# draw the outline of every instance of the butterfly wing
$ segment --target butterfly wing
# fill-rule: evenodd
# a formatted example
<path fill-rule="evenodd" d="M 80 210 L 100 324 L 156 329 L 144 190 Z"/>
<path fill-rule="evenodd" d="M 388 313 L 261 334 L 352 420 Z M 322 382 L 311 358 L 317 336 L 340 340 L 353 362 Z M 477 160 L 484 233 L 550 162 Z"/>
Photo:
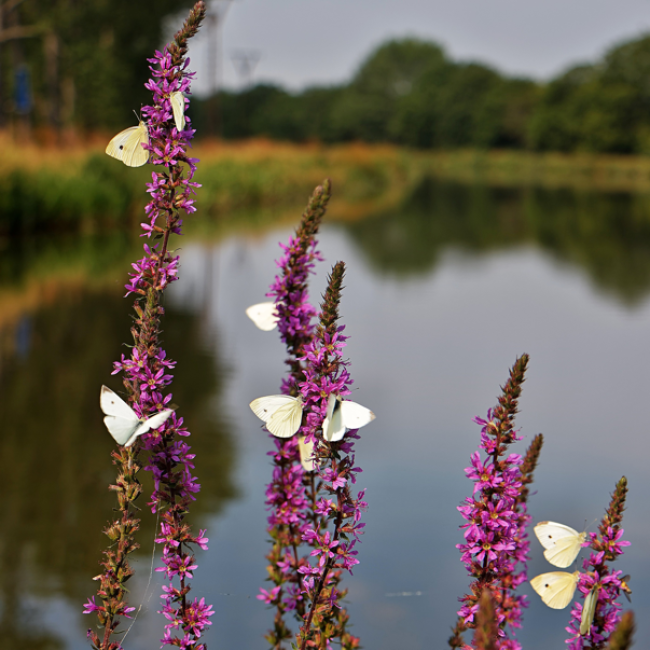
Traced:
<path fill-rule="evenodd" d="M 139 125 L 129 134 L 123 146 L 123 151 L 122 160 L 125 165 L 132 167 L 138 167 L 144 165 L 149 160 L 150 152 L 142 147 L 143 144 L 149 144 L 149 135 L 147 125 L 141 120 Z"/>
<path fill-rule="evenodd" d="M 173 115 L 176 127 L 179 132 L 185 129 L 185 99 L 182 93 L 178 91 L 171 93 L 170 102 L 172 107 Z"/>
<path fill-rule="evenodd" d="M 376 418 L 373 412 L 360 404 L 347 400 L 343 400 L 341 404 L 341 414 L 344 426 L 348 429 L 357 429 L 366 425 Z"/>
<path fill-rule="evenodd" d="M 252 305 L 246 309 L 246 314 L 258 328 L 264 331 L 271 331 L 276 327 L 278 320 L 278 316 L 275 303 L 271 302 L 265 302 Z"/>
<path fill-rule="evenodd" d="M 580 551 L 581 545 L 584 541 L 586 537 L 586 533 L 578 533 L 575 529 L 556 522 L 545 521 L 547 522 L 541 522 L 534 527 L 535 533 L 540 542 L 545 549 L 544 554 L 545 558 L 553 565 L 563 568 L 570 566 L 574 561 Z"/>
<path fill-rule="evenodd" d="M 568 526 L 556 522 L 548 521 L 544 521 L 539 523 L 534 527 L 534 531 L 539 541 L 545 549 L 551 548 L 560 539 L 571 537 L 576 537 L 580 534 L 576 530 Z"/>
<path fill-rule="evenodd" d="M 100 406 L 105 415 L 114 416 L 137 421 L 138 417 L 133 409 L 111 389 L 103 385 L 100 391 Z"/>
<path fill-rule="evenodd" d="M 582 612 L 580 628 L 580 635 L 584 635 L 588 634 L 592 626 L 598 599 L 598 591 L 595 587 L 590 590 L 587 596 L 584 603 Z"/>
<path fill-rule="evenodd" d="M 296 400 L 279 407 L 272 415 L 266 423 L 267 428 L 274 436 L 282 438 L 288 438 L 292 436 L 297 432 L 301 425 L 302 419 L 302 401 L 294 398 Z"/>
<path fill-rule="evenodd" d="M 305 437 L 301 435 L 299 438 L 299 450 L 301 463 L 305 471 L 310 472 L 314 471 L 314 457 L 313 459 L 314 446 L 314 442 L 306 442 Z"/>
<path fill-rule="evenodd" d="M 112 138 L 107 146 L 105 151 L 108 155 L 117 159 L 123 162 L 124 147 L 127 141 L 132 135 L 132 134 L 138 130 L 139 126 L 134 126 L 123 130 Z"/>
<path fill-rule="evenodd" d="M 323 435 L 326 440 L 333 442 L 342 440 L 347 430 L 360 428 L 372 421 L 375 417 L 374 413 L 365 407 L 357 403 L 348 400 L 344 400 L 333 394 L 329 394 L 327 414 L 323 424 Z"/>
<path fill-rule="evenodd" d="M 105 414 L 104 421 L 105 425 L 110 433 L 117 443 L 123 445 L 128 442 L 138 427 L 140 422 L 134 410 L 112 390 L 106 386 L 102 386 L 100 393 L 100 407 Z"/>
<path fill-rule="evenodd" d="M 132 445 L 138 437 L 152 430 L 159 428 L 170 416 L 173 411 L 172 409 L 166 409 L 150 417 L 145 420 L 139 421 L 138 425 L 133 432 L 129 440 L 123 446 L 128 447 Z"/>
<path fill-rule="evenodd" d="M 252 401 L 249 405 L 256 416 L 266 423 L 274 412 L 279 408 L 297 399 L 286 395 L 271 395 L 258 398 Z"/>
<path fill-rule="evenodd" d="M 545 604 L 554 609 L 561 609 L 567 606 L 571 601 L 573 597 L 579 577 L 580 573 L 577 571 L 573 573 L 563 572 L 553 572 L 541 574 L 532 579 L 530 583 L 533 588 L 540 596 Z"/>
<path fill-rule="evenodd" d="M 329 394 L 326 416 L 322 424 L 323 437 L 330 442 L 340 441 L 343 437 L 346 430 L 343 422 L 341 408 L 342 401 L 336 394 Z"/>
<path fill-rule="evenodd" d="M 556 542 L 554 546 L 544 551 L 544 555 L 548 562 L 560 568 L 565 568 L 569 566 L 574 562 L 580 551 L 581 545 L 584 541 L 585 537 L 585 533 L 581 533 L 573 537 L 562 538 Z"/>
<path fill-rule="evenodd" d="M 250 407 L 258 418 L 265 422 L 267 429 L 274 435 L 278 437 L 285 438 L 291 437 L 300 427 L 302 419 L 302 412 L 303 404 L 301 399 L 285 395 L 272 395 L 255 399 L 250 403 Z"/>

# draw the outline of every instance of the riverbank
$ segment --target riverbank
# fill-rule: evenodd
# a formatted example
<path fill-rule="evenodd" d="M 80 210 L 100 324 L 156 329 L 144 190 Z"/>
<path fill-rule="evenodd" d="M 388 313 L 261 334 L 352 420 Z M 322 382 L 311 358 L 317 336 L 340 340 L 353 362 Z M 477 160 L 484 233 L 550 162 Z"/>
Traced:
<path fill-rule="evenodd" d="M 418 151 L 387 145 L 350 144 L 331 146 L 316 144 L 297 145 L 259 140 L 241 142 L 199 142 L 192 153 L 201 160 L 196 179 L 202 186 L 197 199 L 198 215 L 226 225 L 233 211 L 249 211 L 256 216 L 250 224 L 259 228 L 259 220 L 273 220 L 287 208 L 299 209 L 314 187 L 326 177 L 332 178 L 335 189 L 329 217 L 334 220 L 354 220 L 395 205 L 426 176 L 470 184 L 510 187 L 541 187 L 613 192 L 650 193 L 650 157 L 614 156 L 551 153 L 539 154 L 517 151 Z M 103 154 L 104 138 L 97 137 L 85 143 L 61 148 L 17 145 L 0 134 L 0 146 L 4 154 L 0 160 L 0 234 L 7 236 L 55 230 L 90 232 L 124 226 L 137 227 L 147 198 L 146 184 L 151 178 L 150 167 L 129 168 Z"/>

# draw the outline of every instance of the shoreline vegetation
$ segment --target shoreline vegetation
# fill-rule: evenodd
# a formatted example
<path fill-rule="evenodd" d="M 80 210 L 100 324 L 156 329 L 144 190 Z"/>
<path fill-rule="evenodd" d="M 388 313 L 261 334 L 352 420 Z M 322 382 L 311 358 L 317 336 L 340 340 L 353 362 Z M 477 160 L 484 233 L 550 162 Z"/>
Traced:
<path fill-rule="evenodd" d="M 404 238 L 408 270 L 417 259 L 426 267 L 437 254 L 432 250 L 414 253 L 423 228 L 462 227 L 468 203 L 479 202 L 484 222 L 482 246 L 489 246 L 490 236 L 511 222 L 494 191 L 529 195 L 527 230 L 518 225 L 516 241 L 548 241 L 545 227 L 551 227 L 560 200 L 568 240 L 555 253 L 563 259 L 585 261 L 584 242 L 600 236 L 609 242 L 609 255 L 614 261 L 613 279 L 601 278 L 595 270 L 604 262 L 598 257 L 588 275 L 625 301 L 645 294 L 649 274 L 639 260 L 646 257 L 645 247 L 636 254 L 628 253 L 634 245 L 611 230 L 624 212 L 641 228 L 650 227 L 650 157 L 639 156 L 481 151 L 422 152 L 394 146 L 357 143 L 344 145 L 294 144 L 252 140 L 237 143 L 201 142 L 192 151 L 203 162 L 196 177 L 203 186 L 199 200 L 201 217 L 188 224 L 187 239 L 214 242 L 232 233 L 251 234 L 294 223 L 310 190 L 325 176 L 331 175 L 336 192 L 330 207 L 329 220 L 367 233 L 360 239 L 373 242 L 373 251 L 364 250 L 365 256 L 379 255 L 381 267 L 400 272 L 400 245 L 382 238 L 396 229 L 385 224 L 399 214 L 400 241 Z M 0 133 L 0 145 L 5 153 L 0 164 L 0 250 L 4 253 L 0 271 L 0 353 L 12 348 L 15 328 L 24 316 L 65 295 L 72 296 L 91 286 L 97 291 L 110 290 L 140 242 L 130 243 L 129 235 L 142 220 L 145 200 L 144 183 L 150 178 L 147 166 L 131 170 L 103 153 L 108 138 L 97 136 L 83 144 L 57 148 L 29 144 L 17 147 L 6 134 Z M 619 278 L 639 277 L 629 298 L 615 280 Z M 568 191 L 573 198 L 549 197 L 536 197 L 536 189 Z M 627 250 L 628 271 L 623 272 L 617 249 Z M 452 242 L 469 247 L 475 244 L 452 236 Z M 423 208 L 413 204 L 422 193 L 426 193 Z M 591 223 L 588 236 L 577 225 Z M 541 231 L 529 232 L 533 221 Z M 440 246 L 451 244 L 441 235 Z M 485 197 L 483 188 L 492 188 Z"/>
<path fill-rule="evenodd" d="M 332 219 L 352 222 L 400 203 L 401 199 L 426 177 L 465 184 L 515 188 L 537 187 L 642 194 L 650 192 L 650 156 L 575 153 L 541 153 L 507 150 L 424 151 L 383 144 L 354 143 L 333 145 L 283 143 L 257 139 L 239 142 L 204 141 L 195 147 L 192 154 L 203 162 L 196 180 L 202 185 L 201 212 L 220 231 L 282 223 L 300 204 L 322 177 L 331 176 L 338 197 L 332 203 Z M 12 143 L 10 136 L 0 133 L 0 145 L 5 153 L 0 164 L 0 236 L 9 237 L 47 232 L 96 232 L 123 226 L 137 227 L 148 195 L 142 189 L 150 174 L 147 166 L 133 171 L 104 155 L 105 139 L 95 136 L 88 144 L 58 148 Z M 229 224 L 228 213 L 250 210 L 256 216 Z"/>

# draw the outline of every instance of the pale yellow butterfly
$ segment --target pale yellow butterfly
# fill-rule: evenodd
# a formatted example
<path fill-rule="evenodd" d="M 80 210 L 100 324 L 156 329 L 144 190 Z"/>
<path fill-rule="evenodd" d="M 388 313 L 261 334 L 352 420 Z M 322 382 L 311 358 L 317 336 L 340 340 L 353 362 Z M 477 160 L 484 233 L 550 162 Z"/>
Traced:
<path fill-rule="evenodd" d="M 292 436 L 297 432 L 301 425 L 303 404 L 301 399 L 285 395 L 271 395 L 258 398 L 254 400 L 250 403 L 250 407 L 258 418 L 264 422 L 268 431 L 277 437 L 284 438 L 288 438 Z"/>
<path fill-rule="evenodd" d="M 118 444 L 128 447 L 132 445 L 139 436 L 158 428 L 169 418 L 173 411 L 172 409 L 166 409 L 147 418 L 139 418 L 133 409 L 113 391 L 106 386 L 102 386 L 100 393 L 100 406 L 105 415 L 104 422 L 109 432 Z"/>
<path fill-rule="evenodd" d="M 554 609 L 561 609 L 567 606 L 572 600 L 580 574 L 579 570 L 572 573 L 558 571 L 541 574 L 530 580 L 530 583 L 533 588 L 541 597 L 543 602 L 548 606 Z"/>
<path fill-rule="evenodd" d="M 580 635 L 584 635 L 588 634 L 592 626 L 598 599 L 598 589 L 595 587 L 590 591 L 585 600 L 582 611 L 580 630 Z"/>
<path fill-rule="evenodd" d="M 299 438 L 299 450 L 301 463 L 305 471 L 310 472 L 314 471 L 315 464 L 313 456 L 314 450 L 314 442 L 306 442 L 305 437 L 301 435 Z"/>
<path fill-rule="evenodd" d="M 365 407 L 352 401 L 345 400 L 334 394 L 329 395 L 327 412 L 322 426 L 323 436 L 328 442 L 336 441 L 340 441 L 348 430 L 361 428 L 375 419 L 374 413 Z"/>
<path fill-rule="evenodd" d="M 170 98 L 175 124 L 178 131 L 184 130 L 185 126 L 185 99 L 182 93 L 178 91 L 170 93 Z"/>
<path fill-rule="evenodd" d="M 246 309 L 246 314 L 258 328 L 264 331 L 270 331 L 276 328 L 278 320 L 278 315 L 276 305 L 274 302 L 264 302 L 252 305 Z"/>
<path fill-rule="evenodd" d="M 534 528 L 534 531 L 539 541 L 545 549 L 544 555 L 548 562 L 558 567 L 565 568 L 569 566 L 573 563 L 580 551 L 582 543 L 586 540 L 586 532 L 579 533 L 574 528 L 555 522 L 546 521 L 538 523 Z"/>
<path fill-rule="evenodd" d="M 143 144 L 149 145 L 149 135 L 148 128 L 145 122 L 140 120 L 139 125 L 128 128 L 122 131 L 112 138 L 105 150 L 108 155 L 122 161 L 126 165 L 132 167 L 138 167 L 144 165 L 149 159 L 150 152 L 142 147 Z"/>

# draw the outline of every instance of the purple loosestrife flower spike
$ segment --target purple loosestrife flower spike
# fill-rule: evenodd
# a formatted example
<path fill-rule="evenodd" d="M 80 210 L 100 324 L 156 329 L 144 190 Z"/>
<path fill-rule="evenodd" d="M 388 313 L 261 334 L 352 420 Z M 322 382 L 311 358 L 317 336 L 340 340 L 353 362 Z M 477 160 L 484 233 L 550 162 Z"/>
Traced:
<path fill-rule="evenodd" d="M 467 523 L 463 525 L 465 542 L 456 546 L 461 552 L 461 560 L 474 580 L 470 586 L 471 592 L 459 599 L 462 605 L 449 645 L 453 648 L 466 647 L 461 634 L 467 629 L 476 627 L 480 601 L 483 594 L 489 593 L 499 637 L 494 642 L 494 648 L 515 650 L 520 648 L 519 642 L 507 637 L 507 630 L 521 627 L 521 611 L 527 604 L 524 596 L 515 595 L 515 589 L 527 579 L 526 571 L 529 549 L 526 527 L 531 522 L 526 510 L 527 486 L 531 481 L 543 440 L 540 434 L 534 439 L 524 459 L 516 454 L 506 454 L 510 444 L 521 439 L 512 427 L 529 357 L 525 353 L 515 363 L 496 407 L 489 411 L 486 419 L 474 418 L 482 426 L 480 447 L 486 455 L 483 459 L 479 450 L 471 455 L 471 466 L 464 471 L 474 483 L 473 492 L 458 509 Z"/>
<path fill-rule="evenodd" d="M 321 487 L 333 499 L 317 504 L 319 515 L 312 518 L 305 527 L 303 538 L 312 548 L 311 555 L 315 564 L 300 567 L 299 571 L 304 575 L 303 592 L 309 600 L 309 609 L 297 638 L 301 650 L 307 647 L 329 647 L 330 640 L 338 637 L 343 648 L 357 648 L 360 640 L 346 631 L 348 616 L 339 604 L 346 592 L 338 589 L 343 571 L 350 571 L 358 563 L 356 545 L 365 525 L 360 521 L 362 512 L 366 507 L 363 490 L 354 498 L 350 485 L 356 482 L 356 474 L 362 471 L 355 464 L 353 441 L 358 435 L 351 431 L 340 442 L 329 442 L 323 439 L 322 428 L 330 395 L 347 395 L 352 381 L 342 356 L 346 338 L 342 333 L 344 327 L 338 325 L 338 309 L 345 267 L 340 261 L 333 268 L 321 308 L 320 322 L 313 340 L 305 346 L 304 367 L 305 380 L 299 384 L 304 404 L 306 439 L 314 443 L 314 454 Z"/>
<path fill-rule="evenodd" d="M 621 605 L 617 602 L 624 588 L 621 571 L 611 569 L 608 565 L 624 553 L 623 549 L 631 543 L 622 539 L 624 530 L 620 527 L 628 489 L 626 477 L 622 477 L 617 484 L 608 508 L 599 526 L 599 533 L 589 533 L 591 552 L 589 557 L 582 562 L 585 573 L 581 573 L 577 588 L 585 597 L 594 589 L 597 596 L 593 620 L 584 634 L 580 633 L 584 604 L 575 603 L 571 612 L 572 619 L 566 629 L 571 635 L 567 642 L 569 650 L 579 650 L 588 649 L 593 650 L 605 648 L 607 640 L 613 632 L 621 619 Z"/>
<path fill-rule="evenodd" d="M 126 391 L 133 408 L 140 417 L 158 411 L 172 399 L 167 390 L 173 379 L 171 372 L 176 363 L 167 358 L 159 340 L 162 291 L 178 277 L 178 257 L 171 254 L 168 248 L 170 234 L 181 234 L 182 212 L 189 214 L 195 211 L 193 196 L 197 185 L 192 179 L 198 162 L 186 154 L 194 133 L 188 118 L 182 131 L 176 127 L 170 97 L 174 93 L 188 94 L 193 74 L 187 71 L 187 40 L 195 34 L 205 15 L 205 4 L 201 1 L 195 4 L 182 28 L 167 47 L 150 59 L 152 76 L 145 86 L 153 93 L 153 105 L 144 107 L 142 111 L 147 118 L 150 141 L 151 163 L 157 166 L 147 187 L 152 199 L 145 208 L 148 221 L 142 224 L 144 236 L 160 235 L 162 242 L 153 246 L 144 244 L 145 256 L 132 265 L 134 270 L 126 287 L 128 294 L 135 294 L 135 321 L 131 331 L 134 341 L 130 359 L 124 356 L 114 364 L 114 373 L 123 372 Z M 165 573 L 169 584 L 163 587 L 163 606 L 161 611 L 167 621 L 162 643 L 181 647 L 185 650 L 204 650 L 205 646 L 199 641 L 213 613 L 203 599 L 189 600 L 189 581 L 198 567 L 190 548 L 195 544 L 204 549 L 208 548 L 204 530 L 194 537 L 184 519 L 200 487 L 192 474 L 194 456 L 183 439 L 189 435 L 181 417 L 174 412 L 164 425 L 139 439 L 133 446 L 112 454 L 122 470 L 115 487 L 123 516 L 105 531 L 118 550 L 105 552 L 105 573 L 100 576 L 101 586 L 98 593 L 103 605 L 90 601 L 86 604 L 86 612 L 96 612 L 105 631 L 103 640 L 91 631 L 88 636 L 97 650 L 116 650 L 121 644 L 109 642 L 109 636 L 116 628 L 115 616 L 129 614 L 123 602 L 124 590 L 121 585 L 133 573 L 121 559 L 138 547 L 129 538 L 137 529 L 137 521 L 128 514 L 128 507 L 141 491 L 135 475 L 139 469 L 136 460 L 140 447 L 149 452 L 147 469 L 153 473 L 154 489 L 150 504 L 153 511 L 162 513 L 160 534 L 155 541 L 163 546 L 162 559 L 164 566 L 156 570 Z"/>
<path fill-rule="evenodd" d="M 268 453 L 273 459 L 273 477 L 266 489 L 266 504 L 269 511 L 267 531 L 272 541 L 272 546 L 266 557 L 268 561 L 267 572 L 275 586 L 272 590 L 261 589 L 257 598 L 275 607 L 274 626 L 265 637 L 272 647 L 279 648 L 282 641 L 290 639 L 292 634 L 284 619 L 285 612 L 292 610 L 301 621 L 304 614 L 304 601 L 300 586 L 301 575 L 296 570 L 307 562 L 299 553 L 305 517 L 310 505 L 305 493 L 304 482 L 310 483 L 300 463 L 299 444 L 301 432 L 288 439 L 271 438 L 274 450 Z M 307 286 L 309 275 L 313 273 L 314 263 L 322 258 L 316 249 L 316 236 L 331 195 L 331 183 L 327 178 L 321 186 L 316 187 L 302 216 L 300 225 L 287 245 L 281 245 L 284 254 L 276 263 L 279 269 L 267 295 L 274 297 L 278 314 L 278 327 L 281 339 L 287 346 L 289 374 L 282 382 L 282 393 L 296 397 L 298 393 L 298 383 L 304 376 L 299 358 L 305 345 L 311 341 L 314 333 L 313 317 L 317 314 L 315 308 L 310 304 Z"/>
<path fill-rule="evenodd" d="M 299 359 L 303 354 L 303 348 L 313 338 L 313 327 L 312 320 L 316 315 L 316 310 L 309 301 L 308 288 L 308 277 L 313 271 L 315 261 L 321 261 L 322 257 L 316 249 L 316 236 L 331 196 L 331 182 L 326 178 L 322 185 L 316 187 L 302 216 L 300 226 L 287 245 L 281 245 L 284 255 L 275 263 L 280 270 L 266 295 L 274 298 L 278 315 L 278 326 L 281 340 L 286 344 L 288 355 L 287 364 L 290 368 L 290 375 L 283 383 L 283 393 L 296 396 L 296 384 L 304 379 Z"/>

